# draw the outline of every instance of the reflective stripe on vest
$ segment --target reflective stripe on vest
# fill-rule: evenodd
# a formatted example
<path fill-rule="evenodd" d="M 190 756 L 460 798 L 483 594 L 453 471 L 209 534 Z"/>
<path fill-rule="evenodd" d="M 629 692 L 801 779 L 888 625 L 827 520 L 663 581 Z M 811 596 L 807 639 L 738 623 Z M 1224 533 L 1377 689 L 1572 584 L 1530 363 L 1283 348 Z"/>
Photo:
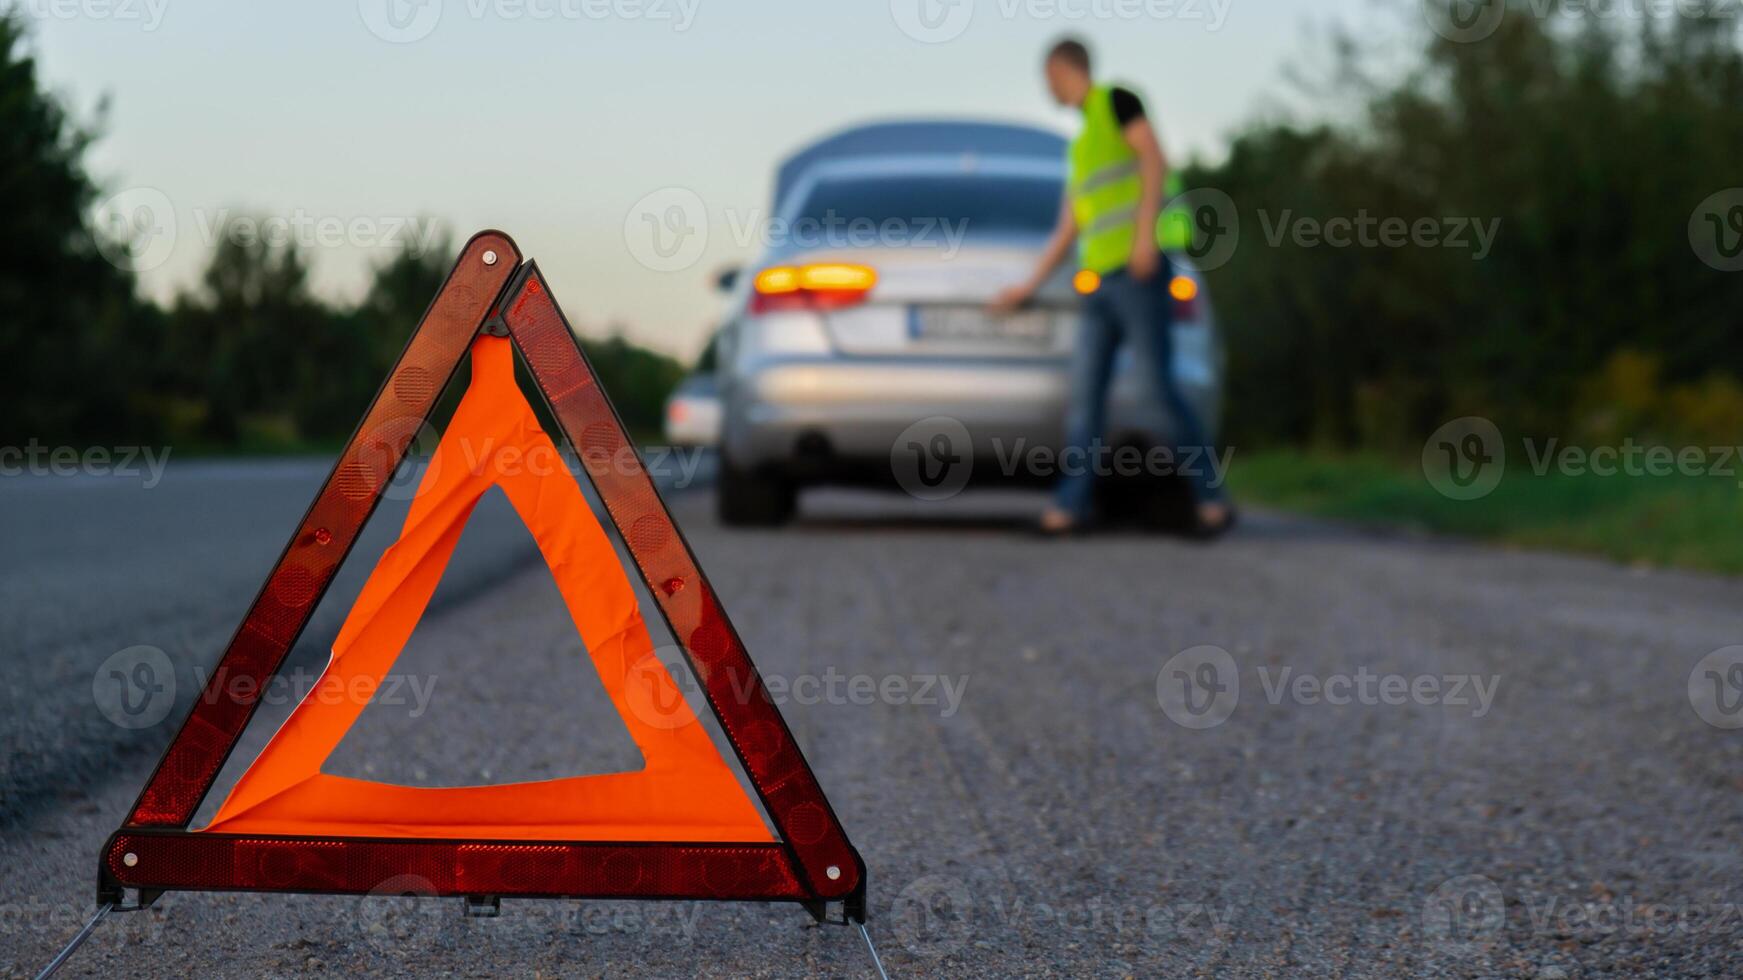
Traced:
<path fill-rule="evenodd" d="M 1137 176 L 1139 172 L 1137 163 L 1135 159 L 1130 162 L 1110 165 L 1089 175 L 1076 188 L 1077 192 L 1085 194 L 1133 176 Z"/>

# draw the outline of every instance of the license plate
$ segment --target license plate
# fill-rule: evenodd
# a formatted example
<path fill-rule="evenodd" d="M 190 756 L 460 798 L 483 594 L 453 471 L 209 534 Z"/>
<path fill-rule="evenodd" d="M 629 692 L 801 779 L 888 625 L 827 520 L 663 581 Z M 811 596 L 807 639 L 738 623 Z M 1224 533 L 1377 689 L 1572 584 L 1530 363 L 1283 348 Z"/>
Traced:
<path fill-rule="evenodd" d="M 1053 339 L 1051 317 L 1042 311 L 1020 311 L 1006 316 L 994 316 L 977 307 L 928 306 L 910 308 L 910 337 L 921 341 L 1014 343 L 1026 346 L 1050 346 Z"/>

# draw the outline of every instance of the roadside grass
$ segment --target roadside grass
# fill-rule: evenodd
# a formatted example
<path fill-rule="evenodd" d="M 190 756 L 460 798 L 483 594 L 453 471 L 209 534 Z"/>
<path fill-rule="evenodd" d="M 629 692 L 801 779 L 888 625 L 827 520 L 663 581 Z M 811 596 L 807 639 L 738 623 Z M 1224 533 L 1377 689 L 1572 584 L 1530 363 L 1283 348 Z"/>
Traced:
<path fill-rule="evenodd" d="M 1501 483 L 1488 496 L 1467 502 L 1448 499 L 1435 490 L 1414 463 L 1368 454 L 1335 454 L 1282 450 L 1236 454 L 1229 481 L 1237 500 L 1366 525 L 1399 526 L 1520 545 L 1597 554 L 1620 561 L 1743 574 L 1743 490 L 1738 475 L 1598 476 L 1535 473 L 1523 460 L 1510 459 Z"/>

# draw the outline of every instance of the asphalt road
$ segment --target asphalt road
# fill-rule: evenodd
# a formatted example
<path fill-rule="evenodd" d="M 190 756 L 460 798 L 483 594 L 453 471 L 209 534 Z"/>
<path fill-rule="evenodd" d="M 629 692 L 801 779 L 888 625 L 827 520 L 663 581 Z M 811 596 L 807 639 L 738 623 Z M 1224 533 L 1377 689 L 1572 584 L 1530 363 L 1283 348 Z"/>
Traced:
<path fill-rule="evenodd" d="M 776 532 L 727 531 L 714 524 L 705 491 L 674 493 L 677 515 L 764 673 L 871 872 L 871 931 L 893 975 L 1298 976 L 1743 976 L 1743 734 L 1743 714 L 1700 700 L 1710 653 L 1743 642 L 1743 593 L 1737 581 L 1348 529 L 1261 514 L 1214 547 L 1138 535 L 1044 543 L 1021 530 L 1034 498 L 973 493 L 941 505 L 842 492 L 807 497 L 801 523 Z M 90 908 L 97 848 L 115 827 L 325 471 L 318 463 L 172 463 L 158 485 L 118 476 L 0 480 L 0 974 L 29 976 L 75 931 Z M 452 902 L 171 894 L 151 910 L 109 920 L 62 975 L 201 977 L 360 973 L 428 976 L 871 975 L 858 935 L 785 906 L 507 901 L 500 919 L 463 919 Z M 425 686 L 370 708 L 328 770 L 432 786 L 633 767 L 637 758 L 584 665 L 552 584 L 505 504 L 486 501 L 399 669 Z M 175 699 L 155 725 L 122 727 L 103 664 L 136 645 L 160 649 L 176 669 Z M 293 656 L 291 673 L 316 671 L 361 576 L 354 561 Z M 360 551 L 380 550 L 395 515 L 390 506 Z"/>

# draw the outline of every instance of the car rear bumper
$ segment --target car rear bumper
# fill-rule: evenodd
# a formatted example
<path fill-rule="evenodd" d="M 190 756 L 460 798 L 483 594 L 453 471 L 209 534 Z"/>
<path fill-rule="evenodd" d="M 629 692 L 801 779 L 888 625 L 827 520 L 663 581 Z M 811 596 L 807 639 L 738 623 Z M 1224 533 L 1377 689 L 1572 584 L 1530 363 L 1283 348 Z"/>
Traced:
<path fill-rule="evenodd" d="M 723 452 L 739 467 L 776 469 L 801 478 L 860 482 L 888 475 L 892 452 L 917 424 L 940 416 L 958 421 L 966 429 L 976 458 L 995 462 L 1040 448 L 1056 450 L 1062 440 L 1069 385 L 1066 363 L 1057 360 L 937 361 L 912 358 L 827 358 L 783 359 L 739 376 L 728 394 L 723 439 Z M 1110 438 L 1140 430 L 1159 440 L 1168 438 L 1171 423 L 1147 405 L 1131 378 L 1117 378 L 1110 404 Z M 1185 386 L 1188 400 L 1208 404 L 1209 392 Z M 977 475 L 1004 472 L 996 467 L 977 467 Z"/>
<path fill-rule="evenodd" d="M 762 465 L 824 454 L 855 460 L 885 459 L 902 432 L 921 419 L 944 415 L 962 422 L 974 437 L 977 451 L 991 451 L 993 442 L 1018 438 L 1058 440 L 1067 386 L 1063 366 L 1052 363 L 965 364 L 891 359 L 830 359 L 791 361 L 769 365 L 742 378 L 729 412 L 725 451 L 737 462 Z"/>

